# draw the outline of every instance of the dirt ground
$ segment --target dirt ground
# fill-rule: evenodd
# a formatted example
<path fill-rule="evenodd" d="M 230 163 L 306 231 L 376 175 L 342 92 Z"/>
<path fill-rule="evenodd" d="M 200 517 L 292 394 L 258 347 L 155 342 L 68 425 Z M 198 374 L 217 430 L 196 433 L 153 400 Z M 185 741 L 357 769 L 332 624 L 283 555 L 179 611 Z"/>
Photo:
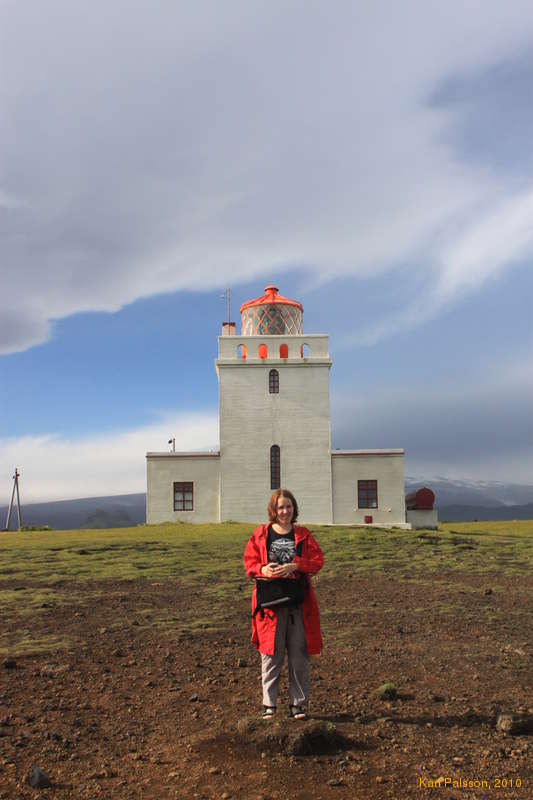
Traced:
<path fill-rule="evenodd" d="M 59 584 L 52 588 L 61 601 L 43 602 L 33 613 L 1 620 L 14 641 L 51 642 L 47 637 L 59 636 L 69 647 L 0 659 L 0 800 L 31 798 L 236 798 L 366 798 L 533 798 L 533 728 L 527 726 L 532 711 L 533 579 L 525 577 L 441 575 L 409 581 L 386 575 L 317 580 L 315 584 L 323 617 L 324 653 L 312 662 L 312 701 L 309 722 L 289 721 L 285 701 L 280 705 L 276 722 L 256 722 L 261 710 L 259 657 L 250 644 L 249 585 L 245 581 L 234 600 L 228 604 L 176 582 L 154 583 L 139 581 Z M 293 738 L 318 722 L 341 738 L 333 746 L 318 737 L 302 756 Z M 497 715 L 505 710 L 522 717 L 525 727 L 515 735 L 497 729 Z M 32 765 L 38 765 L 54 783 L 50 789 L 32 789 L 25 782 Z M 399 695 L 393 700 L 379 700 L 374 691 L 385 681 L 393 682 Z M 15 582 L 2 582 L 2 588 L 24 589 Z"/>

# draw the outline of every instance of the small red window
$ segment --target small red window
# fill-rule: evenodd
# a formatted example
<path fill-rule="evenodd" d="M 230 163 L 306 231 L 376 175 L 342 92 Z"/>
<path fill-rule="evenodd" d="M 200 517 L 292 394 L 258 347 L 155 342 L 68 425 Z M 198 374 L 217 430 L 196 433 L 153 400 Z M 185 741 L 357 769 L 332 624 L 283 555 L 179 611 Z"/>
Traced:
<path fill-rule="evenodd" d="M 260 344 L 258 350 L 258 357 L 261 359 L 266 359 L 268 354 L 268 350 L 266 345 L 264 344 Z"/>
<path fill-rule="evenodd" d="M 280 358 L 288 358 L 288 345 L 286 344 L 281 344 L 280 347 Z"/>
<path fill-rule="evenodd" d="M 193 489 L 194 486 L 193 482 L 174 482 L 174 511 L 190 511 L 194 510 L 193 499 L 194 490 Z"/>
<path fill-rule="evenodd" d="M 378 507 L 377 486 L 377 480 L 358 480 L 358 506 L 361 510 L 365 508 L 372 509 Z"/>

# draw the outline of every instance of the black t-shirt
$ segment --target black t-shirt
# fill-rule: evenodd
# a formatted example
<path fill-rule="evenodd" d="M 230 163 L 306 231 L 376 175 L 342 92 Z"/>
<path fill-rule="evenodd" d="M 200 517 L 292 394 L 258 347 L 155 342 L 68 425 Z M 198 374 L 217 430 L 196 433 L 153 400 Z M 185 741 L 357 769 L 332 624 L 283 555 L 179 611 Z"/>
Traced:
<path fill-rule="evenodd" d="M 273 529 L 272 524 L 268 526 L 267 547 L 267 555 L 269 563 L 285 564 L 293 562 L 296 553 L 295 548 L 295 544 L 294 527 L 286 534 L 278 534 Z"/>

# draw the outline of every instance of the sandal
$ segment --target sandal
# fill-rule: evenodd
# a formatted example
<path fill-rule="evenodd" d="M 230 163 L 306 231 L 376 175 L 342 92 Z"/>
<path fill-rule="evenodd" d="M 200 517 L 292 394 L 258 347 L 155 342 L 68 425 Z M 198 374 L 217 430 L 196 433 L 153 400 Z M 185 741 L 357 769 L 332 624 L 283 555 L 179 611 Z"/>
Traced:
<path fill-rule="evenodd" d="M 306 719 L 307 715 L 304 709 L 300 706 L 289 706 L 290 714 L 290 718 L 298 720 L 302 720 Z"/>
<path fill-rule="evenodd" d="M 269 719 L 271 718 L 275 715 L 276 711 L 276 707 L 272 707 L 264 706 L 264 709 L 262 715 L 262 719 Z"/>

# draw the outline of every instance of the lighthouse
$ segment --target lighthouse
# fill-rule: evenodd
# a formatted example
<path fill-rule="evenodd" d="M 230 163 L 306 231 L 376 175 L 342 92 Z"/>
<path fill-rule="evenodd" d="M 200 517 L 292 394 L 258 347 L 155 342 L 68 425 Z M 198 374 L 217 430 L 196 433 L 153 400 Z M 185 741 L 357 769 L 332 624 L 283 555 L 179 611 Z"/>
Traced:
<path fill-rule="evenodd" d="M 329 374 L 332 363 L 329 356 L 327 335 L 303 334 L 303 305 L 279 295 L 277 286 L 266 286 L 264 295 L 241 306 L 241 336 L 220 336 L 216 366 L 219 383 L 221 520 L 235 519 L 235 509 L 241 504 L 240 519 L 260 519 L 265 512 L 265 501 L 274 489 L 285 486 L 293 491 L 300 505 L 302 519 L 332 522 L 331 448 Z"/>
<path fill-rule="evenodd" d="M 264 519 L 269 498 L 273 489 L 287 487 L 297 496 L 302 522 L 320 524 L 372 524 L 407 527 L 404 494 L 404 449 L 370 450 L 331 450 L 330 373 L 332 365 L 327 334 L 304 333 L 302 304 L 281 295 L 277 287 L 270 284 L 261 296 L 242 305 L 240 335 L 232 322 L 223 323 L 215 364 L 219 388 L 220 450 L 207 452 L 147 452 L 147 523 L 178 521 L 200 522 L 229 520 L 256 522 Z"/>

